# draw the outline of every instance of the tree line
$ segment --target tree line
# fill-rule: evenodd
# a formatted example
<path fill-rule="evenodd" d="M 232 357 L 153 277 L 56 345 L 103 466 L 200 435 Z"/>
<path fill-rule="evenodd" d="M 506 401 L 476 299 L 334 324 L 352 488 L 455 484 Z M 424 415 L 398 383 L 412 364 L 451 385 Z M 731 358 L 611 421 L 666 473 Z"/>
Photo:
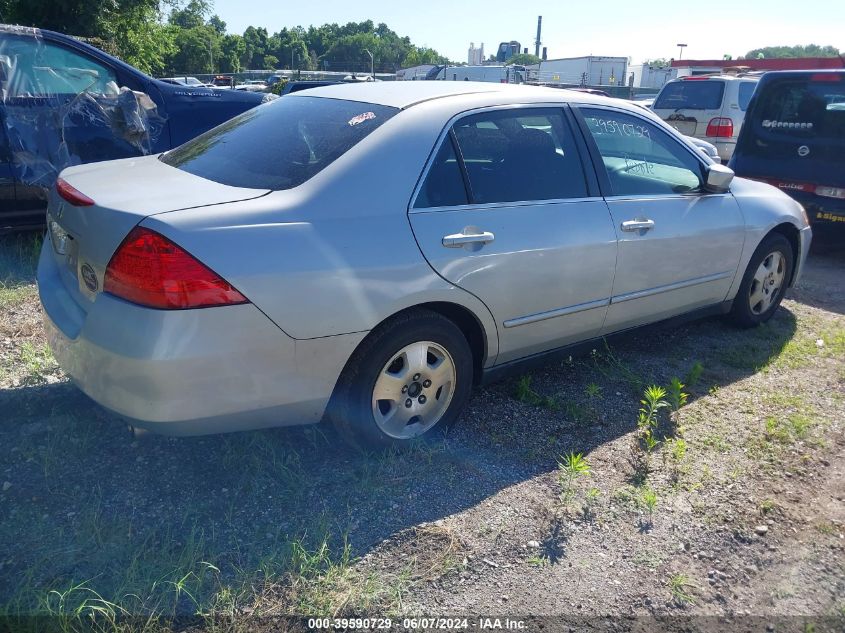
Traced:
<path fill-rule="evenodd" d="M 49 29 L 84 38 L 147 73 L 158 76 L 192 74 L 235 73 L 247 70 L 273 70 L 277 69 L 369 71 L 371 67 L 377 72 L 394 72 L 400 68 L 424 64 L 446 63 L 447 59 L 433 49 L 414 45 L 407 36 L 400 36 L 383 23 L 376 24 L 371 20 L 340 25 L 335 23 L 318 26 L 284 28 L 272 34 L 264 27 L 249 26 L 242 35 L 228 33 L 226 23 L 214 13 L 210 0 L 57 0 L 0 0 L 0 22 Z"/>

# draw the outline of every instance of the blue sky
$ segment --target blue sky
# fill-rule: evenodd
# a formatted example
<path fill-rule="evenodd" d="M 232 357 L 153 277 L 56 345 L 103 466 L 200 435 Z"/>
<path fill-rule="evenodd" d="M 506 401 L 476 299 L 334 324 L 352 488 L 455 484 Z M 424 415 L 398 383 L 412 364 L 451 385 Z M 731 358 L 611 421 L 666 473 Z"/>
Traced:
<path fill-rule="evenodd" d="M 738 0 L 732 2 L 690 2 L 655 0 L 646 3 L 612 0 L 593 2 L 583 0 L 535 3 L 494 0 L 482 2 L 459 2 L 455 0 L 429 0 L 412 4 L 400 0 L 283 2 L 276 0 L 215 0 L 214 11 L 227 23 L 229 32 L 240 33 L 249 25 L 264 26 L 271 33 L 290 26 L 367 20 L 384 22 L 401 35 L 408 35 L 415 44 L 433 47 L 455 61 L 465 61 L 470 42 L 485 44 L 485 51 L 493 52 L 500 41 L 516 39 L 533 52 L 537 15 L 543 15 L 543 45 L 548 46 L 550 58 L 592 54 L 632 57 L 635 64 L 647 58 L 678 57 L 677 43 L 687 43 L 683 58 L 720 58 L 727 53 L 736 57 L 752 49 L 768 45 L 829 44 L 845 50 L 845 2 L 838 0 Z"/>

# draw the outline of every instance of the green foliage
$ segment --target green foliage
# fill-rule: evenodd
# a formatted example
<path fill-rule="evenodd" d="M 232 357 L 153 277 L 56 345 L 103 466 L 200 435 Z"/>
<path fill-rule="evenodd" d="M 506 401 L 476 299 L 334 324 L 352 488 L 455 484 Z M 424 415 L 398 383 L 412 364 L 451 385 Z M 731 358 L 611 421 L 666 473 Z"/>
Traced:
<path fill-rule="evenodd" d="M 687 375 L 685 379 L 686 383 L 690 388 L 694 388 L 699 381 L 701 377 L 704 370 L 703 366 L 700 362 L 696 361 L 691 368 Z"/>
<path fill-rule="evenodd" d="M 665 58 L 658 58 L 644 61 L 642 65 L 646 66 L 659 69 L 668 67 L 671 63 Z"/>
<path fill-rule="evenodd" d="M 817 57 L 837 57 L 840 53 L 838 48 L 830 45 L 825 46 L 821 46 L 814 44 L 807 45 L 783 46 L 772 46 L 754 49 L 744 55 L 744 59 L 773 58 Z"/>
<path fill-rule="evenodd" d="M 674 411 L 677 411 L 686 404 L 689 395 L 682 390 L 686 386 L 676 377 L 673 377 L 670 382 L 669 386 L 666 390 L 668 403 Z"/>
<path fill-rule="evenodd" d="M 674 601 L 678 604 L 682 606 L 689 604 L 694 604 L 694 598 L 687 589 L 696 587 L 691 582 L 688 576 L 681 574 L 675 574 L 668 579 L 667 585 Z"/>
<path fill-rule="evenodd" d="M 542 396 L 531 387 L 532 377 L 529 375 L 523 375 L 517 382 L 514 395 L 518 401 L 534 406 L 541 406 L 555 411 L 561 409 L 558 401 L 552 396 Z"/>
<path fill-rule="evenodd" d="M 653 518 L 653 514 L 657 504 L 658 499 L 657 494 L 655 491 L 648 487 L 644 487 L 640 492 L 639 503 L 648 513 L 649 517 L 649 524 L 651 524 Z"/>
<path fill-rule="evenodd" d="M 225 22 L 212 13 L 213 3 L 209 0 L 164 0 L 110 0 L 104 3 L 99 0 L 0 0 L 0 22 L 47 28 L 72 35 L 95 39 L 95 44 L 145 72 L 157 75 L 211 74 L 220 72 L 235 73 L 246 69 L 263 70 L 275 69 L 369 71 L 370 59 L 365 50 L 373 52 L 373 64 L 375 72 L 394 72 L 402 67 L 447 62 L 446 58 L 433 49 L 414 46 L 408 37 L 400 36 L 383 23 L 376 25 L 372 20 L 318 26 L 285 28 L 271 35 L 266 28 L 249 26 L 242 35 L 227 34 Z M 165 23 L 162 7 L 170 7 Z"/>
<path fill-rule="evenodd" d="M 638 414 L 637 423 L 641 438 L 649 454 L 653 449 L 657 443 L 654 433 L 659 421 L 658 416 L 660 410 L 669 406 L 669 402 L 666 400 L 667 392 L 662 386 L 652 385 L 645 389 Z"/>
<path fill-rule="evenodd" d="M 577 479 L 590 473 L 590 466 L 588 461 L 584 458 L 582 453 L 575 454 L 574 451 L 558 460 L 558 479 L 561 489 L 560 499 L 564 504 L 568 504 L 574 494 L 573 485 Z"/>
<path fill-rule="evenodd" d="M 514 56 L 507 60 L 506 65 L 531 65 L 540 63 L 542 61 L 540 57 L 532 54 L 521 53 Z"/>
<path fill-rule="evenodd" d="M 599 398 L 602 394 L 602 387 L 601 387 L 595 383 L 590 383 L 586 386 L 585 391 L 586 395 L 591 398 Z"/>

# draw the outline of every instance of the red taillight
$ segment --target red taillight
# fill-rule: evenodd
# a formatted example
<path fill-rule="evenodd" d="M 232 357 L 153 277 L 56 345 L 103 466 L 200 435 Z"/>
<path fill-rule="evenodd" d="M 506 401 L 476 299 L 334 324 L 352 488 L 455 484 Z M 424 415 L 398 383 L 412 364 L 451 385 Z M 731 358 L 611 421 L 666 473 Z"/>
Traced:
<path fill-rule="evenodd" d="M 56 179 L 56 189 L 59 195 L 66 201 L 75 206 L 91 206 L 95 204 L 94 200 L 79 191 L 61 178 Z"/>
<path fill-rule="evenodd" d="M 723 117 L 717 117 L 710 120 L 706 129 L 706 137 L 729 138 L 733 137 L 733 123 L 732 119 Z"/>
<path fill-rule="evenodd" d="M 124 240 L 110 260 L 105 273 L 104 291 L 134 303 L 160 309 L 185 309 L 246 303 L 247 299 L 226 281 L 187 252 L 162 235 L 145 228 L 135 227 Z"/>

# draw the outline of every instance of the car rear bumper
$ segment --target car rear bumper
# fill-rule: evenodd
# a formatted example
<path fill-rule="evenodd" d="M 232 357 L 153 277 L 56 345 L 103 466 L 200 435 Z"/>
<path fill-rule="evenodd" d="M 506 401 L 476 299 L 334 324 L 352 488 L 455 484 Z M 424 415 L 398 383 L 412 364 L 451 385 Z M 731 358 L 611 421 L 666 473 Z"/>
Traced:
<path fill-rule="evenodd" d="M 712 137 L 702 137 L 705 141 L 709 142 L 715 146 L 719 156 L 723 163 L 727 163 L 733 155 L 736 145 L 736 139 L 730 140 L 718 140 Z"/>
<path fill-rule="evenodd" d="M 93 302 L 85 304 L 64 287 L 51 245 L 47 239 L 39 262 L 38 283 L 48 341 L 58 362 L 80 389 L 102 406 L 126 418 L 132 425 L 168 435 L 194 435 L 319 422 L 323 415 L 337 377 L 350 352 L 364 335 L 336 336 L 330 345 L 305 340 L 298 351 L 298 342 L 289 337 L 252 304 L 189 310 L 158 310 L 141 307 L 101 292 Z"/>

